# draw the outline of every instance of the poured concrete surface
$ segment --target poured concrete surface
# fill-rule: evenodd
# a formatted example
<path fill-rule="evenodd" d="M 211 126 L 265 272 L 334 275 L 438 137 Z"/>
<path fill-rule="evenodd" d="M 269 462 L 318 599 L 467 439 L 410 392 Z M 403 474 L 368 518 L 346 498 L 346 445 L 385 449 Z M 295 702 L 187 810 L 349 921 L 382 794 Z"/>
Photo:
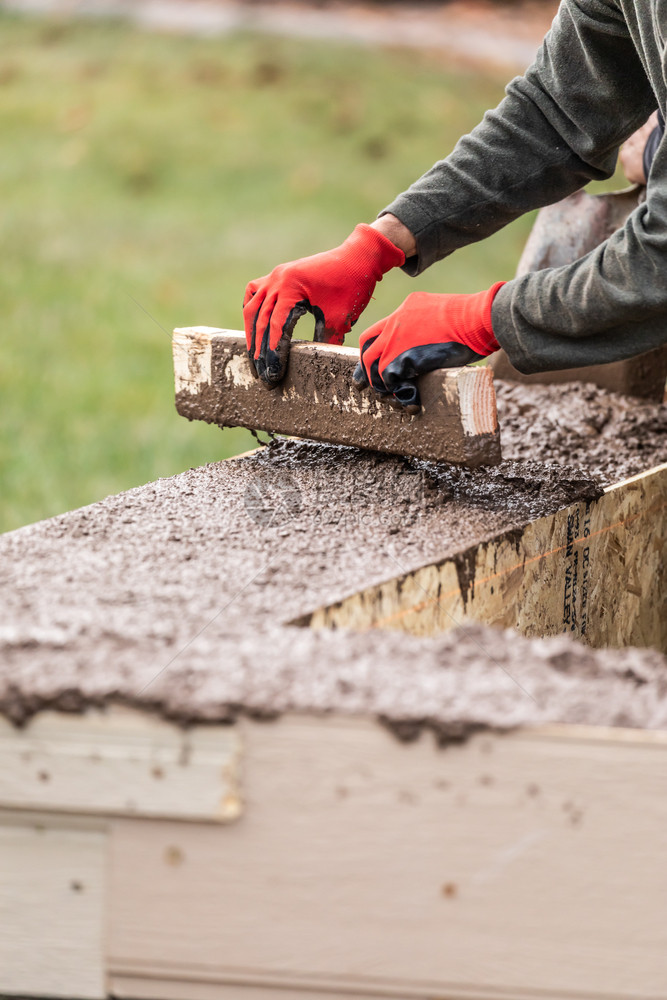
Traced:
<path fill-rule="evenodd" d="M 316 606 L 435 559 L 600 491 L 588 473 L 553 465 L 507 462 L 484 472 L 406 461 L 376 454 L 293 442 L 281 442 L 249 457 L 192 470 L 3 536 L 0 540 L 2 607 L 0 626 L 0 710 L 19 722 L 46 704 L 72 709 L 116 699 L 182 718 L 227 719 L 239 710 L 268 715 L 288 709 L 349 712 L 385 716 L 397 728 L 425 720 L 444 735 L 462 735 L 479 726 L 508 727 L 551 720 L 644 727 L 667 726 L 666 660 L 654 651 L 593 652 L 560 639 L 530 641 L 476 627 L 427 641 L 396 633 L 315 633 L 281 624 Z M 665 453 L 667 422 L 665 407 L 635 409 L 595 389 L 578 388 L 557 406 L 556 387 L 534 387 L 549 392 L 532 406 L 523 386 L 500 393 L 506 454 L 520 451 L 533 435 L 553 462 L 565 453 L 581 458 L 589 449 L 592 467 L 619 477 L 654 465 Z M 609 428 L 625 428 L 623 439 L 604 433 Z"/>
<path fill-rule="evenodd" d="M 614 393 L 591 384 L 575 383 L 564 385 L 524 385 L 496 380 L 503 458 L 519 461 L 534 460 L 551 465 L 572 465 L 584 469 L 606 487 L 631 477 L 667 461 L 667 405 L 644 401 Z"/>

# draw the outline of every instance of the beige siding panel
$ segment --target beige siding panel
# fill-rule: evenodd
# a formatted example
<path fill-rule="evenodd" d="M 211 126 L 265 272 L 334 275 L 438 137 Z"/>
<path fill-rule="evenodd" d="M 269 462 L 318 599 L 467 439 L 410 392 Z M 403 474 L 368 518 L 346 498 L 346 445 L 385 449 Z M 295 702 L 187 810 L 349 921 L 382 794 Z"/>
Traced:
<path fill-rule="evenodd" d="M 38 818 L 33 822 L 15 823 L 0 811 L 0 993 L 97 1000 L 106 996 L 104 952 L 106 873 L 106 833 L 101 830 L 50 827 Z"/>
<path fill-rule="evenodd" d="M 245 815 L 236 824 L 220 827 L 117 819 L 113 824 L 110 970 L 115 982 L 132 982 L 134 977 L 237 985 L 240 1000 L 249 988 L 303 989 L 309 995 L 445 998 L 581 998 L 653 1000 L 667 996 L 667 734 L 567 727 L 496 736 L 483 733 L 462 746 L 437 749 L 430 736 L 406 746 L 371 721 L 290 717 L 274 723 L 243 722 Z"/>
<path fill-rule="evenodd" d="M 196 726 L 186 730 L 170 722 L 117 705 L 105 711 L 90 710 L 84 716 L 47 711 L 38 714 L 21 730 L 0 716 L 0 807 L 109 815 L 114 813 L 193 820 L 227 821 L 236 819 L 242 810 L 238 781 L 238 735 L 233 726 Z"/>

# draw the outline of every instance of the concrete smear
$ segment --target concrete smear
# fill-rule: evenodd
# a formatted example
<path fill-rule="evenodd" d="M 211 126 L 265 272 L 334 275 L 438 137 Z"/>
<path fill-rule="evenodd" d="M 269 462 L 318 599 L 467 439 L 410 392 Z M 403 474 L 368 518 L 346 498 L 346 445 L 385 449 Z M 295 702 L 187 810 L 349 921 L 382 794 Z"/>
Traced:
<path fill-rule="evenodd" d="M 46 705 L 72 710 L 115 700 L 152 709 L 179 720 L 230 720 L 239 711 L 268 716 L 285 711 L 333 711 L 380 716 L 405 738 L 427 724 L 444 739 L 460 738 L 479 727 L 505 728 L 548 721 L 652 727 L 667 726 L 667 661 L 656 652 L 635 650 L 595 652 L 564 639 L 529 640 L 477 626 L 427 641 L 393 632 L 313 633 L 283 623 L 365 587 L 449 554 L 574 501 L 600 494 L 588 472 L 535 462 L 508 461 L 491 470 L 469 470 L 409 461 L 346 448 L 282 441 L 254 456 L 195 469 L 0 537 L 0 710 L 19 723 Z M 569 453 L 583 461 L 585 440 L 592 441 L 591 465 L 611 477 L 614 459 L 624 475 L 653 465 L 666 440 L 664 407 L 637 407 L 594 389 L 569 391 L 541 386 L 501 391 L 501 417 L 510 453 L 542 429 L 551 436 L 543 451 L 550 463 Z M 647 432 L 620 441 L 604 433 L 611 420 L 625 426 L 641 409 Z M 585 430 L 603 407 L 613 414 L 594 436 Z M 545 409 L 542 390 L 552 402 Z"/>

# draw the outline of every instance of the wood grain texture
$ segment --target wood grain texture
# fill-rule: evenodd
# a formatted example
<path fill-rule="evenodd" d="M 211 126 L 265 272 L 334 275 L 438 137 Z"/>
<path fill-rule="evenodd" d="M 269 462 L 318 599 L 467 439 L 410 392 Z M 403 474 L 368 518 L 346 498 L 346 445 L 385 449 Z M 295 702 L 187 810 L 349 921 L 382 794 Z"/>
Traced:
<path fill-rule="evenodd" d="M 16 823 L 0 811 L 0 993 L 85 1000 L 101 1000 L 107 996 L 105 976 L 104 942 L 107 896 L 106 874 L 107 858 L 107 839 L 104 830 L 79 829 L 74 825 L 67 827 L 50 827 L 40 820 Z"/>
<path fill-rule="evenodd" d="M 351 377 L 358 360 L 358 350 L 324 344 L 293 342 L 288 373 L 283 383 L 272 391 L 252 376 L 243 333 L 203 327 L 175 329 L 173 338 L 176 408 L 184 416 L 224 426 L 239 426 L 414 457 L 474 466 L 500 462 L 500 442 L 492 371 L 488 368 L 472 367 L 434 371 L 418 381 L 424 410 L 414 417 L 394 409 L 369 392 L 359 392 Z"/>
<path fill-rule="evenodd" d="M 474 621 L 515 629 L 527 636 L 546 636 L 566 632 L 596 647 L 650 646 L 667 652 L 667 565 L 663 556 L 667 528 L 667 464 L 609 488 L 598 502 L 577 504 L 474 547 L 452 559 L 428 565 L 352 595 L 298 620 L 313 627 L 396 628 L 420 635 L 430 635 Z"/>
<path fill-rule="evenodd" d="M 667 803 L 666 734 L 560 727 L 501 736 L 481 734 L 464 745 L 440 750 L 425 735 L 416 744 L 401 744 L 374 723 L 360 719 L 285 717 L 273 724 L 244 722 L 246 812 L 240 823 L 224 827 L 164 823 L 156 830 L 135 819 L 115 819 L 109 972 L 115 996 L 263 999 L 271 995 L 316 1000 L 369 997 L 503 1000 L 665 1000 L 667 977 L 667 870 L 663 862 Z"/>
<path fill-rule="evenodd" d="M 20 730 L 0 717 L 0 808 L 35 809 L 91 815 L 134 814 L 142 816 L 221 822 L 235 820 L 241 813 L 238 766 L 240 748 L 234 728 L 195 726 L 186 731 L 171 723 L 118 705 L 103 712 L 91 710 L 83 715 L 68 715 L 56 712 L 41 712 Z"/>
<path fill-rule="evenodd" d="M 50 800 L 45 811 L 0 811 L 0 993 L 95 1000 L 111 995 L 134 1000 L 266 1000 L 274 995 L 290 1000 L 433 1000 L 664 1000 L 667 977 L 667 870 L 663 862 L 667 807 L 667 733 L 554 725 L 502 735 L 483 733 L 443 751 L 426 732 L 415 743 L 402 743 L 371 719 L 291 715 L 269 723 L 244 719 L 233 727 L 243 748 L 244 813 L 237 823 L 183 822 L 128 814 L 104 819 L 58 814 Z"/>

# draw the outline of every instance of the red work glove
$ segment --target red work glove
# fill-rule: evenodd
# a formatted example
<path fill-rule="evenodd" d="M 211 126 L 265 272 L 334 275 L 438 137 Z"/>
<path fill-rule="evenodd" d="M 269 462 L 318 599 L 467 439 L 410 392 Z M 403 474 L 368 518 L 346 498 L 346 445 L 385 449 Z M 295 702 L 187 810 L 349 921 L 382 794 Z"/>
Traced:
<path fill-rule="evenodd" d="M 360 341 L 361 359 L 353 376 L 360 389 L 369 385 L 382 396 L 392 395 L 410 413 L 418 412 L 421 405 L 416 380 L 420 375 L 438 368 L 462 366 L 482 358 L 499 349 L 499 345 L 494 336 L 491 320 L 491 309 L 494 297 L 504 282 L 499 282 L 487 291 L 475 294 L 431 294 L 423 292 L 412 293 L 394 313 L 372 326 L 362 334 Z"/>
<path fill-rule="evenodd" d="M 404 263 L 405 255 L 389 239 L 367 224 L 359 224 L 341 246 L 329 251 L 278 266 L 269 275 L 249 283 L 246 290 L 243 310 L 248 352 L 257 375 L 272 388 L 283 378 L 286 370 L 292 333 L 298 319 L 310 310 L 316 318 L 314 340 L 340 344 L 369 302 L 376 284 L 388 270 Z"/>

